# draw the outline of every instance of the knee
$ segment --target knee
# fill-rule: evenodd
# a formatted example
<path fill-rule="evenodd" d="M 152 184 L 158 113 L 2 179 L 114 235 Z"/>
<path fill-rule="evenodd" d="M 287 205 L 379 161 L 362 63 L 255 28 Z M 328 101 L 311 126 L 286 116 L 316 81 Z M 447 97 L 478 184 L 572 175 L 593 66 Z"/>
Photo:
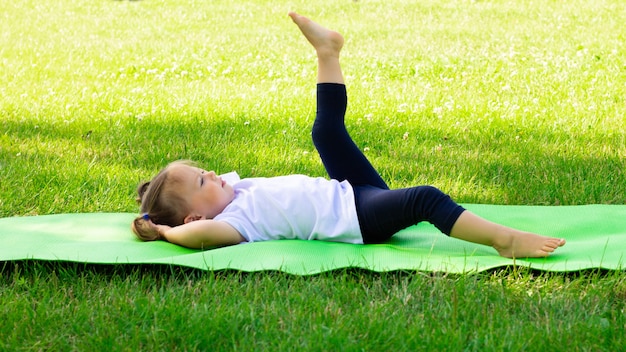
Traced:
<path fill-rule="evenodd" d="M 433 186 L 426 185 L 424 186 L 419 186 L 415 188 L 415 192 L 416 192 L 414 200 L 415 200 L 417 205 L 421 208 L 423 212 L 427 213 L 431 213 L 443 205 L 444 207 L 452 201 L 449 195 L 443 192 L 439 189 Z"/>
<path fill-rule="evenodd" d="M 318 145 L 327 141 L 336 141 L 344 138 L 341 134 L 342 130 L 336 126 L 328 123 L 324 123 L 316 120 L 313 125 L 311 131 L 311 137 L 315 145 Z"/>
<path fill-rule="evenodd" d="M 428 185 L 423 185 L 425 186 L 421 186 L 417 187 L 419 193 L 426 199 L 434 199 L 432 200 L 443 198 L 449 198 L 449 196 L 436 187 Z"/>
<path fill-rule="evenodd" d="M 322 135 L 321 128 L 318 123 L 314 123 L 311 130 L 311 137 L 314 142 L 319 139 Z"/>

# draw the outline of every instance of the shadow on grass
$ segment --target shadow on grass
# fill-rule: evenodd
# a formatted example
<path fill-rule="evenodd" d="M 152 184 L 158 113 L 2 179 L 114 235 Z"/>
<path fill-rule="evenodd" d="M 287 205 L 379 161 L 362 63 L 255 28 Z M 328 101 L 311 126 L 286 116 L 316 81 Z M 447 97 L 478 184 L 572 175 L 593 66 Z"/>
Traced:
<path fill-rule="evenodd" d="M 248 115 L 230 116 L 201 116 L 159 118 L 85 119 L 70 122 L 4 118 L 3 125 L 0 171 L 3 181 L 0 185 L 3 212 L 10 215 L 30 212 L 22 201 L 42 192 L 62 194 L 80 194 L 80 190 L 106 184 L 104 189 L 96 189 L 89 197 L 106 197 L 101 192 L 109 194 L 126 194 L 169 162 L 180 159 L 195 160 L 203 167 L 222 173 L 235 170 L 245 177 L 271 176 L 296 173 L 324 176 L 325 172 L 310 140 L 310 122 L 277 117 L 262 121 Z M 387 126 L 375 121 L 358 124 L 351 120 L 348 127 L 357 143 L 368 148 L 366 154 L 384 177 L 403 187 L 415 185 L 416 176 L 423 175 L 418 181 L 438 186 L 462 203 L 519 204 L 533 205 L 626 204 L 626 161 L 624 157 L 624 137 L 613 133 L 598 131 L 585 131 L 573 136 L 563 131 L 519 127 L 511 125 L 475 131 L 457 131 L 450 127 L 410 127 Z M 43 204 L 35 206 L 34 213 L 50 213 Z M 459 189 L 447 189 L 439 181 L 454 183 Z M 125 180 L 111 180 L 113 175 L 133 175 Z M 119 205 L 103 204 L 104 209 L 118 209 Z M 31 184 L 23 181 L 32 178 L 40 180 Z M 409 139 L 402 138 L 403 131 L 408 131 Z M 62 208 L 55 208 L 54 212 L 64 212 Z M 121 210 L 131 210 L 126 204 Z"/>

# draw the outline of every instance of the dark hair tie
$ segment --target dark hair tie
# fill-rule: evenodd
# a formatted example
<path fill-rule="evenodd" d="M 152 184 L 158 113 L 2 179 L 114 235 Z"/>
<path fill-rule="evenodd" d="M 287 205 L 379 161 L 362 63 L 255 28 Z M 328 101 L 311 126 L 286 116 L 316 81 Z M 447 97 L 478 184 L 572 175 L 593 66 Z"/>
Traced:
<path fill-rule="evenodd" d="M 145 214 L 144 212 L 141 216 L 144 220 L 149 221 L 150 221 L 150 218 L 147 212 Z"/>

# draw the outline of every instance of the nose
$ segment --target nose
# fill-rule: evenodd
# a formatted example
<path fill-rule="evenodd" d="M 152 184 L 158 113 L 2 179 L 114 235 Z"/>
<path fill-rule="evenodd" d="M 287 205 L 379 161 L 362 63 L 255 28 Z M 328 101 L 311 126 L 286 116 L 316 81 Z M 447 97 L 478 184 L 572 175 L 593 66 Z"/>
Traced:
<path fill-rule="evenodd" d="M 211 178 L 213 180 L 217 178 L 217 176 L 215 172 L 213 171 L 209 171 L 208 174 L 209 178 Z"/>

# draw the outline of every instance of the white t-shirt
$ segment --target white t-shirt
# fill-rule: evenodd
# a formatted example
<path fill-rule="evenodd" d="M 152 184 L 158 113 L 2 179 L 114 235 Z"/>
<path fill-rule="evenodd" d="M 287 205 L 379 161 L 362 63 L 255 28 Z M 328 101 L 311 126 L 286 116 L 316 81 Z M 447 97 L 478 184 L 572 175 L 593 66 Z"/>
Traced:
<path fill-rule="evenodd" d="M 239 231 L 244 238 L 249 242 L 283 239 L 319 240 L 362 244 L 363 242 L 357 216 L 352 186 L 346 181 L 329 180 L 321 177 L 315 178 L 303 175 L 292 175 L 267 178 L 249 178 L 238 181 L 237 174 L 229 173 L 221 177 L 233 186 L 235 193 L 234 199 L 214 220 L 226 222 Z"/>

